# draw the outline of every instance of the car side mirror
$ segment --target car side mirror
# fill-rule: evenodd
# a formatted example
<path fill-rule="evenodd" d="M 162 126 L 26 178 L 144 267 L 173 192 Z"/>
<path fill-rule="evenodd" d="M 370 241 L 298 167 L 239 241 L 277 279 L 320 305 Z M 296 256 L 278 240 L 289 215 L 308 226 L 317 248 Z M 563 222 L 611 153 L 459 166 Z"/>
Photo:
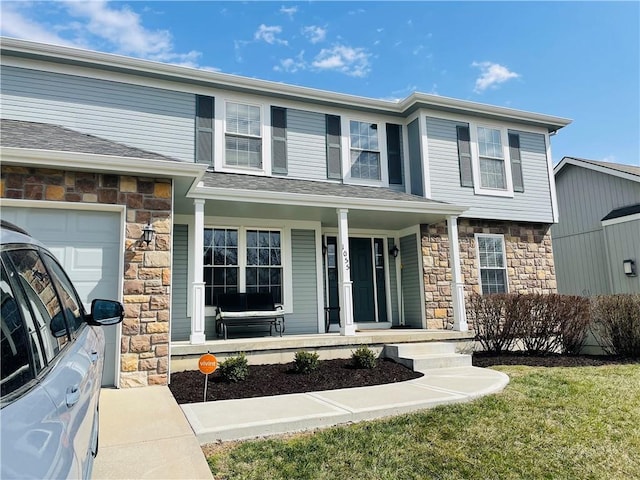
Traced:
<path fill-rule="evenodd" d="M 124 309 L 121 303 L 117 301 L 96 299 L 91 302 L 91 316 L 89 324 L 102 326 L 113 325 L 121 322 L 124 316 Z"/>

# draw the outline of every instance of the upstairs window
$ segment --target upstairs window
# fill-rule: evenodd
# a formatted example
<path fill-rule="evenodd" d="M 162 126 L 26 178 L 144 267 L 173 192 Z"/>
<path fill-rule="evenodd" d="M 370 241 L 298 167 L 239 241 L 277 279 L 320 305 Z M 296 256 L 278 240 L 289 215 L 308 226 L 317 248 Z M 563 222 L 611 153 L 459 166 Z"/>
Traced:
<path fill-rule="evenodd" d="M 477 131 L 478 141 L 480 187 L 490 189 L 507 190 L 505 167 L 505 161 L 501 131 L 497 129 L 482 127 L 478 127 Z"/>
<path fill-rule="evenodd" d="M 350 128 L 351 156 L 351 177 L 356 178 L 370 180 L 380 180 L 380 155 L 378 137 L 378 125 L 366 122 L 350 121 Z"/>
<path fill-rule="evenodd" d="M 482 289 L 482 294 L 507 293 L 507 283 L 506 258 L 504 244 L 504 237 L 501 235 L 496 235 L 476 234 L 477 255 L 479 260 L 480 282 Z"/>
<path fill-rule="evenodd" d="M 256 169 L 262 169 L 262 148 L 261 125 L 261 107 L 245 104 L 226 102 L 225 129 L 225 165 L 229 167 L 236 167 Z"/>

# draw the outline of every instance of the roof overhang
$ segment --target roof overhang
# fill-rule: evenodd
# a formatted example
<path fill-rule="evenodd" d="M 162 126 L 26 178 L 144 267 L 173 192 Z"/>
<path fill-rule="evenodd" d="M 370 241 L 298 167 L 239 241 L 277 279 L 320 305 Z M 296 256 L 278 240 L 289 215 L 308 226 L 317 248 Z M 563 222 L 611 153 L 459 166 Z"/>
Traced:
<path fill-rule="evenodd" d="M 596 164 L 586 160 L 569 157 L 564 157 L 554 168 L 554 176 L 558 176 L 559 173 L 569 165 L 585 168 L 594 171 L 640 183 L 640 176 L 629 173 L 613 168 L 609 168 L 605 166 Z"/>
<path fill-rule="evenodd" d="M 219 88 L 246 93 L 263 95 L 314 104 L 328 105 L 339 108 L 347 108 L 381 114 L 404 117 L 421 108 L 487 117 L 494 119 L 504 119 L 538 127 L 544 127 L 550 132 L 554 132 L 571 123 L 569 119 L 445 97 L 420 93 L 414 93 L 400 101 L 375 99 L 268 81 L 162 63 L 105 53 L 3 37 L 0 46 L 2 55 L 102 70 L 212 88 Z"/>

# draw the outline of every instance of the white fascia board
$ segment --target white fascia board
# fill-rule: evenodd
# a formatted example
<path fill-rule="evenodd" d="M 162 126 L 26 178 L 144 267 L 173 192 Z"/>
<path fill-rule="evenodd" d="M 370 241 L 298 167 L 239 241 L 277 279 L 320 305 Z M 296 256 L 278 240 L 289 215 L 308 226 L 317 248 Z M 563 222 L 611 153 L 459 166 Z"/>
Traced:
<path fill-rule="evenodd" d="M 448 204 L 417 202 L 398 200 L 360 198 L 356 197 L 335 197 L 319 195 L 279 192 L 232 189 L 209 187 L 198 187 L 186 196 L 190 197 L 228 201 L 259 203 L 271 203 L 284 205 L 316 207 L 337 209 L 342 208 L 365 210 L 374 209 L 380 211 L 416 213 L 437 213 L 447 215 L 460 215 L 471 207 Z"/>
<path fill-rule="evenodd" d="M 562 169 L 567 165 L 572 165 L 592 170 L 598 172 L 629 180 L 635 182 L 640 183 L 640 177 L 629 173 L 591 163 L 591 162 L 569 157 L 565 157 L 553 168 L 554 175 L 557 176 Z"/>
<path fill-rule="evenodd" d="M 0 150 L 0 156 L 3 164 L 27 165 L 35 167 L 43 167 L 48 168 L 53 167 L 85 171 L 94 171 L 122 174 L 135 174 L 158 177 L 191 177 L 195 179 L 194 185 L 201 180 L 207 170 L 208 165 L 173 161 L 115 156 L 86 153 L 48 150 L 18 148 L 2 146 Z"/>
<path fill-rule="evenodd" d="M 420 93 L 413 93 L 401 101 L 382 100 L 262 80 L 139 59 L 118 55 L 2 37 L 1 48 L 5 55 L 12 54 L 57 63 L 65 63 L 125 72 L 139 76 L 146 76 L 184 82 L 197 82 L 235 89 L 241 89 L 254 92 L 261 95 L 277 95 L 297 98 L 306 101 L 335 104 L 340 104 L 347 108 L 354 108 L 406 116 L 409 110 L 415 107 L 430 107 L 496 117 L 544 126 L 551 131 L 556 131 L 572 122 L 569 119 L 445 97 Z"/>
<path fill-rule="evenodd" d="M 640 221 L 640 213 L 636 213 L 638 214 L 634 214 L 618 217 L 613 219 L 605 220 L 601 221 L 601 226 L 605 227 L 617 224 L 630 222 L 635 221 Z"/>

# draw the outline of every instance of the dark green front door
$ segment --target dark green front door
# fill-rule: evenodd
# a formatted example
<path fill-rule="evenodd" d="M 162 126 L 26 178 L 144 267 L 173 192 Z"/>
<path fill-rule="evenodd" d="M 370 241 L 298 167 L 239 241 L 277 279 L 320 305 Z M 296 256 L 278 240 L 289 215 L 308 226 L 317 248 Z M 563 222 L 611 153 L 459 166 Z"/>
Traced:
<path fill-rule="evenodd" d="M 349 243 L 351 271 L 351 276 L 353 292 L 354 322 L 370 322 L 375 321 L 375 305 L 374 282 L 371 242 L 369 238 L 350 238 Z"/>

